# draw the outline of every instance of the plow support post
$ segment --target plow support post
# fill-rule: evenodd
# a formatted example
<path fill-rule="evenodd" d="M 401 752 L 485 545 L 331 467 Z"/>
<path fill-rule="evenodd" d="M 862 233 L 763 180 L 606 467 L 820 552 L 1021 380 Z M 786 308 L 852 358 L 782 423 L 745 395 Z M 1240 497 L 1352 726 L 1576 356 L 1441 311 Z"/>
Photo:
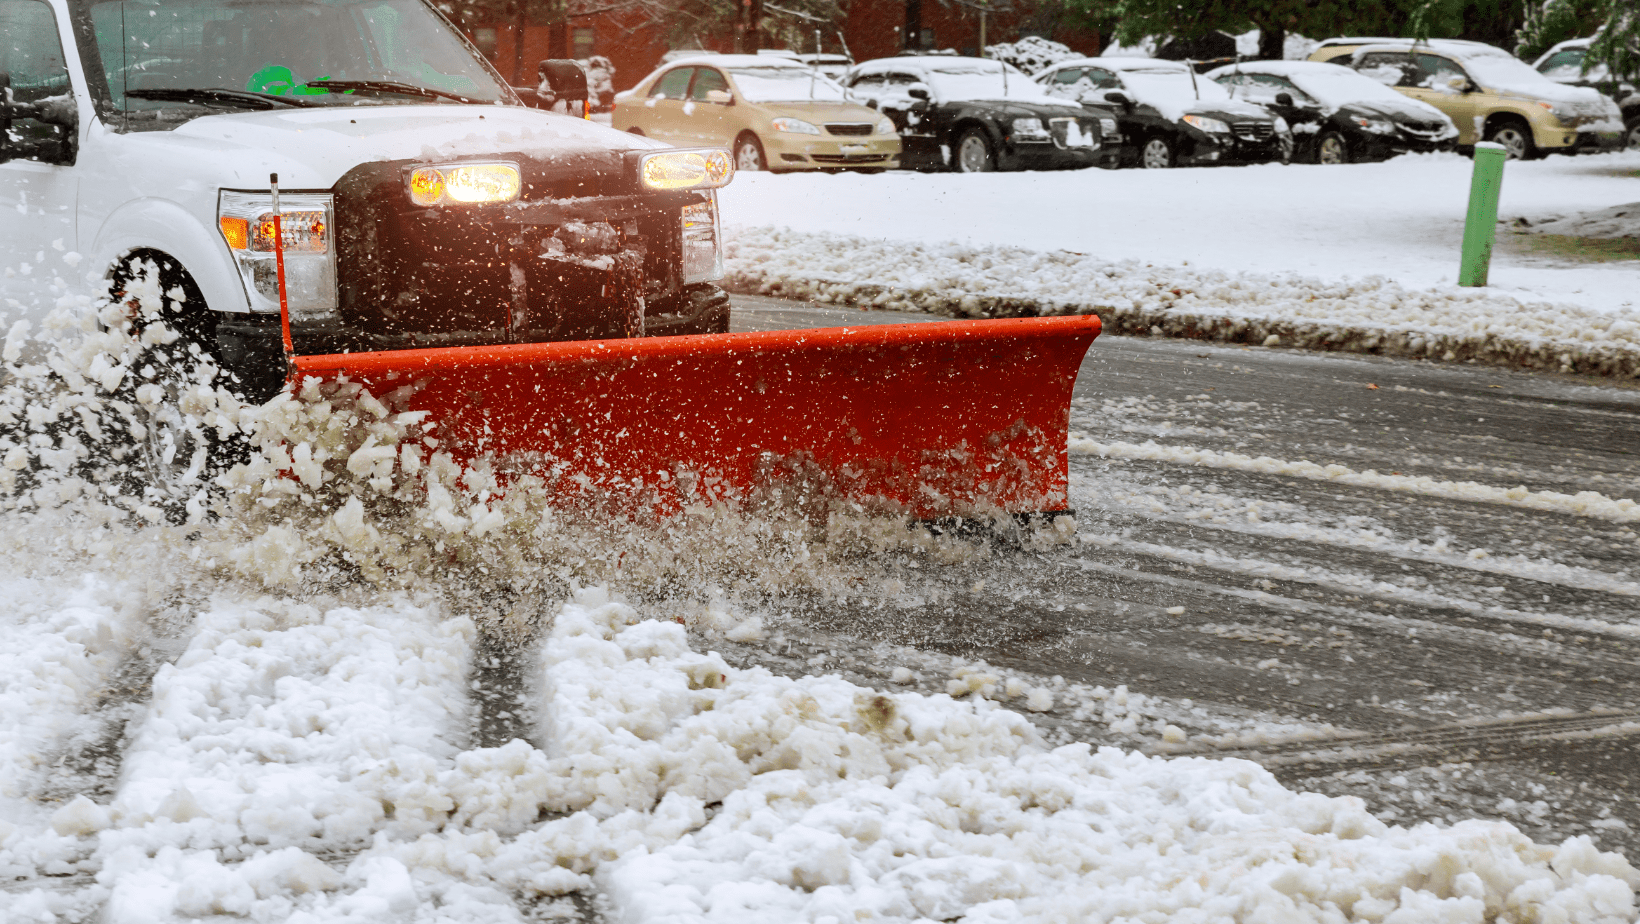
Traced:
<path fill-rule="evenodd" d="M 1091 316 L 829 328 L 719 335 L 408 350 L 296 357 L 296 378 L 349 379 L 379 396 L 415 383 L 405 409 L 427 411 L 443 448 L 464 463 L 486 455 L 539 454 L 529 466 L 561 492 L 629 499 L 668 514 L 695 500 L 742 500 L 781 486 L 860 501 L 871 508 L 925 518 L 1057 511 L 1066 508 L 1066 447 L 1070 399 L 1079 365 L 1101 325 Z"/>

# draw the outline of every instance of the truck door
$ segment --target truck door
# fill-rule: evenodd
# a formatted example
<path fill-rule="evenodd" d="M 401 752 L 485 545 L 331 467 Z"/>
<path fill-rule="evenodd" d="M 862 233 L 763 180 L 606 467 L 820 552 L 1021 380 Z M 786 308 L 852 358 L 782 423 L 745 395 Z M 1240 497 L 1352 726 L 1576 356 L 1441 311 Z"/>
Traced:
<path fill-rule="evenodd" d="M 32 119 L 15 119 L 0 146 L 0 234 L 0 319 L 15 320 L 23 314 L 42 316 L 56 298 L 46 290 L 54 275 L 71 276 L 52 243 L 59 242 L 64 251 L 76 249 L 75 218 L 78 182 L 73 170 L 73 132 Z M 0 0 L 0 71 L 9 76 L 13 102 L 34 104 L 53 97 L 73 96 L 53 8 L 41 0 Z"/>

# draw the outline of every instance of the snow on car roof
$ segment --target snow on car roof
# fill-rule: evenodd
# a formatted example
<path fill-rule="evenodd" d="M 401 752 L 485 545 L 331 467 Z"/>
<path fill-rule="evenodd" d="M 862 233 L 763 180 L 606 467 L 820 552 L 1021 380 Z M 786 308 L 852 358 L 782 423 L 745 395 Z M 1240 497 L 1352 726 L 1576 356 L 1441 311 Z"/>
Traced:
<path fill-rule="evenodd" d="M 1462 40 L 1448 40 L 1442 39 L 1423 41 L 1407 39 L 1395 39 L 1364 44 L 1354 52 L 1358 55 L 1374 52 L 1410 52 L 1415 51 L 1436 52 L 1460 60 L 1469 60 L 1500 57 L 1512 60 L 1518 60 L 1508 52 L 1500 48 L 1482 43 Z"/>
<path fill-rule="evenodd" d="M 807 66 L 797 59 L 783 55 L 772 55 L 722 54 L 709 53 L 677 59 L 667 63 L 671 65 L 710 65 L 726 68 L 745 67 L 778 68 L 808 70 Z"/>
<path fill-rule="evenodd" d="M 1115 71 L 1185 71 L 1189 68 L 1181 62 L 1150 58 L 1126 57 L 1092 57 L 1058 62 L 1052 67 L 1059 68 L 1070 66 L 1093 66 Z"/>
<path fill-rule="evenodd" d="M 1331 62 L 1258 60 L 1241 62 L 1237 64 L 1225 65 L 1207 72 L 1205 76 L 1214 79 L 1220 76 L 1236 72 L 1269 74 L 1276 76 L 1289 77 L 1307 74 L 1332 74 L 1340 71 L 1351 72 L 1346 66 Z"/>

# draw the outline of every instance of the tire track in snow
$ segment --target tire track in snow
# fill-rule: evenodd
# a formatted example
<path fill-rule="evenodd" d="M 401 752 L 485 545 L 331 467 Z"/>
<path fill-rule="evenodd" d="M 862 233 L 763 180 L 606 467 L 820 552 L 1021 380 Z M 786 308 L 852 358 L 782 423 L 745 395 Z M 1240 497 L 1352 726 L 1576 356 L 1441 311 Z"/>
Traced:
<path fill-rule="evenodd" d="M 1218 747 L 1162 748 L 1162 754 L 1253 758 L 1268 767 L 1339 770 L 1401 766 L 1435 757 L 1444 762 L 1491 760 L 1516 757 L 1523 746 L 1538 749 L 1555 748 L 1569 741 L 1622 740 L 1640 737 L 1640 712 L 1611 711 L 1606 713 L 1523 717 L 1407 729 L 1377 734 L 1359 734 L 1249 747 Z"/>
<path fill-rule="evenodd" d="M 1532 510 L 1600 519 L 1616 523 L 1640 523 L 1640 505 L 1630 498 L 1612 498 L 1591 490 L 1570 494 L 1548 491 L 1533 491 L 1521 486 L 1505 488 L 1468 481 L 1448 481 L 1427 477 L 1357 471 L 1338 464 L 1323 465 L 1305 460 L 1290 461 L 1238 453 L 1154 443 L 1135 444 L 1122 441 L 1103 441 L 1073 436 L 1068 443 L 1070 453 L 1116 459 L 1172 462 L 1187 465 L 1271 474 L 1448 499 L 1517 507 Z"/>

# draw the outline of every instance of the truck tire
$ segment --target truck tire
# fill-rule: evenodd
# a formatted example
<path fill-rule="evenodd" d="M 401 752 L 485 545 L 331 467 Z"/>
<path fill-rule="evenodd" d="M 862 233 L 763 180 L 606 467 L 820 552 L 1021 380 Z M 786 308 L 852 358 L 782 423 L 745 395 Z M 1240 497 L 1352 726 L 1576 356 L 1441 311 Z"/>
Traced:
<path fill-rule="evenodd" d="M 646 314 L 645 329 L 648 336 L 677 336 L 728 333 L 731 309 L 728 294 L 716 285 L 699 284 L 684 287 L 677 295 L 657 302 Z"/>
<path fill-rule="evenodd" d="M 145 345 L 113 397 L 131 407 L 134 424 L 125 471 L 128 491 L 162 512 L 171 523 L 182 523 L 202 513 L 213 491 L 215 478 L 248 456 L 248 445 L 238 433 L 224 433 L 190 411 L 188 397 L 198 389 L 230 384 L 230 376 L 223 369 L 215 350 L 215 315 L 209 311 L 195 282 L 175 260 L 162 254 L 125 259 L 111 274 L 109 290 L 111 301 L 126 301 L 129 284 L 150 272 L 158 272 L 161 307 L 157 317 L 137 318 L 132 332 L 140 335 L 147 326 L 160 320 L 180 335 L 170 343 Z"/>

